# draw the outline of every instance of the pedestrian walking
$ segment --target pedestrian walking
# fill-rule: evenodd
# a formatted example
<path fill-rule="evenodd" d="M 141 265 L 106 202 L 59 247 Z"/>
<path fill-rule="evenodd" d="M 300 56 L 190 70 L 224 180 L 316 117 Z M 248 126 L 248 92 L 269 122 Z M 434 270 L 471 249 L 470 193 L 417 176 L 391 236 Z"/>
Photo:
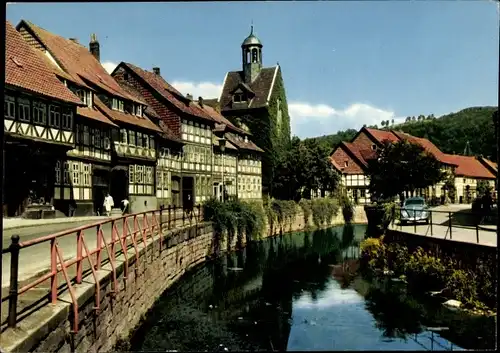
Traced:
<path fill-rule="evenodd" d="M 129 202 L 125 197 L 125 199 L 121 201 L 122 205 L 122 214 L 124 214 L 128 213 Z"/>
<path fill-rule="evenodd" d="M 107 216 L 109 217 L 111 213 L 111 210 L 114 205 L 114 201 L 112 197 L 108 192 L 105 197 L 103 205 Z"/>

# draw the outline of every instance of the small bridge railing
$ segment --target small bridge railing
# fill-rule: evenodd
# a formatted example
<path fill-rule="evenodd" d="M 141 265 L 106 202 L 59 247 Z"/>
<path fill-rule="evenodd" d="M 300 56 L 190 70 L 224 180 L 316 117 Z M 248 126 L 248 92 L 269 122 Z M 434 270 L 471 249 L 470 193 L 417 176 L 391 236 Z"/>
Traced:
<path fill-rule="evenodd" d="M 431 209 L 417 210 L 402 207 L 396 209 L 392 222 L 393 227 L 408 231 L 412 231 L 416 234 L 424 233 L 425 236 L 432 236 L 436 235 L 436 225 L 442 231 L 445 229 L 444 239 L 448 239 L 453 240 L 453 233 L 461 229 L 470 230 L 475 232 L 475 242 L 480 245 L 480 236 L 481 232 L 497 232 L 496 223 L 489 226 L 483 222 L 487 219 L 491 221 L 491 215 L 485 215 L 484 213 L 472 212 L 471 210 L 449 211 L 433 210 Z"/>
<path fill-rule="evenodd" d="M 73 322 L 72 329 L 75 334 L 78 330 L 78 303 L 75 291 L 75 284 L 81 284 L 83 277 L 92 274 L 96 285 L 94 310 L 98 311 L 100 303 L 100 290 L 97 272 L 106 264 L 110 264 L 112 271 L 113 290 L 111 294 L 115 296 L 119 289 L 116 271 L 117 266 L 116 258 L 121 255 L 125 256 L 124 269 L 124 276 L 128 275 L 128 251 L 134 248 L 136 263 L 139 264 L 139 250 L 138 245 L 142 242 L 145 248 L 149 239 L 155 240 L 158 235 L 160 242 L 160 253 L 162 249 L 163 232 L 165 228 L 169 230 L 175 227 L 196 224 L 202 220 L 202 207 L 198 205 L 191 209 L 185 209 L 173 206 L 162 207 L 158 210 L 126 215 L 119 217 L 96 222 L 23 242 L 18 235 L 13 235 L 11 244 L 8 248 L 2 249 L 2 254 L 10 254 L 10 282 L 8 295 L 1 297 L 1 304 L 8 300 L 8 314 L 6 320 L 2 319 L 0 327 L 5 326 L 14 328 L 21 319 L 29 316 L 34 306 L 45 303 L 48 299 L 51 304 L 56 304 L 58 300 L 58 294 L 67 289 L 72 300 Z M 19 260 L 22 250 L 43 243 L 50 243 L 50 252 L 46 253 L 50 260 L 50 269 L 41 276 L 35 275 L 19 288 Z M 47 294 L 43 295 L 39 300 L 18 311 L 18 298 L 50 279 L 50 287 Z M 75 255 L 65 259 L 60 241 L 72 237 L 76 242 L 69 247 L 77 251 Z M 90 246 L 89 238 L 93 234 L 96 238 L 96 246 Z M 63 280 L 60 286 L 58 277 L 62 273 Z M 87 263 L 90 269 L 83 270 Z M 70 274 L 69 269 L 74 270 L 74 275 Z"/>

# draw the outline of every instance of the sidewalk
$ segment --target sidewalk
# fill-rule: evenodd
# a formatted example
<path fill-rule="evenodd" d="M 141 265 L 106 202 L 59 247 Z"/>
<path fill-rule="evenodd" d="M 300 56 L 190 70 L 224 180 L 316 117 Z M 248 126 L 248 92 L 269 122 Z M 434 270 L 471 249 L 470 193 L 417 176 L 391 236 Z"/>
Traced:
<path fill-rule="evenodd" d="M 76 217 L 65 217 L 50 219 L 34 219 L 12 218 L 3 218 L 3 230 L 14 229 L 19 228 L 40 226 L 44 225 L 73 223 L 86 222 L 90 223 L 92 222 L 101 221 L 109 219 L 122 217 L 119 215 L 110 217 L 102 216 L 98 216 Z"/>

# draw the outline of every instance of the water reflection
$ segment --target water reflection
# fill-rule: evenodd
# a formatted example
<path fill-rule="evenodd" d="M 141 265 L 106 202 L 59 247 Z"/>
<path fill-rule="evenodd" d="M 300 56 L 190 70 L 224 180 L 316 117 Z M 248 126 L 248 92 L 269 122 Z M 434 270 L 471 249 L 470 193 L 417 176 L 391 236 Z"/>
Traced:
<path fill-rule="evenodd" d="M 483 320 L 483 340 L 471 339 L 471 326 L 478 325 L 461 318 L 447 317 L 440 311 L 418 302 L 406 293 L 402 287 L 392 283 L 368 283 L 357 275 L 360 240 L 364 238 L 365 226 L 344 226 L 321 231 L 287 234 L 250 245 L 243 250 L 212 261 L 193 270 L 179 283 L 165 293 L 131 343 L 133 351 L 158 350 L 255 350 L 390 350 L 459 349 L 456 345 L 472 348 L 490 347 L 494 338 L 494 324 Z M 436 333 L 425 329 L 429 326 L 448 326 L 448 331 Z"/>

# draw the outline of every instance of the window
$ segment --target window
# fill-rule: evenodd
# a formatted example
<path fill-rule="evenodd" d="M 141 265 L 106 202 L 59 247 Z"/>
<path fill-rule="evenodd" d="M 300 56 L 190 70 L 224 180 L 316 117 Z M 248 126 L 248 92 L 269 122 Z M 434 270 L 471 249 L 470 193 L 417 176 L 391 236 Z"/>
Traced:
<path fill-rule="evenodd" d="M 88 105 L 87 102 L 87 95 L 84 89 L 78 89 L 77 91 L 76 89 L 76 94 L 80 99 L 82 102 Z"/>
<path fill-rule="evenodd" d="M 233 96 L 233 102 L 238 103 L 246 101 L 246 100 L 243 93 L 235 93 Z"/>
<path fill-rule="evenodd" d="M 156 184 L 158 189 L 161 189 L 163 184 L 162 177 L 163 174 L 161 170 L 157 169 L 156 174 Z"/>
<path fill-rule="evenodd" d="M 377 148 L 377 147 L 374 143 L 372 146 L 372 150 L 376 150 Z"/>
<path fill-rule="evenodd" d="M 18 98 L 18 108 L 19 120 L 29 122 L 30 120 L 30 102 L 28 99 L 22 98 Z"/>
<path fill-rule="evenodd" d="M 99 149 L 101 148 L 101 131 L 99 129 L 95 129 L 95 147 Z"/>
<path fill-rule="evenodd" d="M 136 145 L 136 141 L 135 132 L 130 130 L 129 129 L 128 134 L 129 142 L 128 140 L 129 145 L 134 145 L 134 146 Z"/>
<path fill-rule="evenodd" d="M 345 161 L 344 163 L 344 167 L 348 167 L 348 161 Z"/>
<path fill-rule="evenodd" d="M 88 126 L 84 126 L 83 139 L 84 145 L 88 146 L 89 144 L 90 146 L 90 137 L 89 128 Z"/>
<path fill-rule="evenodd" d="M 63 181 L 65 185 L 70 185 L 70 166 L 68 161 L 66 161 L 65 160 L 64 165 Z"/>
<path fill-rule="evenodd" d="M 112 108 L 113 110 L 117 110 L 118 108 L 118 100 L 116 98 L 112 98 Z"/>
<path fill-rule="evenodd" d="M 14 97 L 5 95 L 4 98 L 4 117 L 6 118 L 15 119 L 15 99 Z"/>
<path fill-rule="evenodd" d="M 82 185 L 85 186 L 91 186 L 90 169 L 90 164 L 83 164 L 83 176 Z"/>
<path fill-rule="evenodd" d="M 73 117 L 72 113 L 71 108 L 65 107 L 63 108 L 62 121 L 62 128 L 65 129 L 70 130 L 72 129 Z"/>
<path fill-rule="evenodd" d="M 61 163 L 58 159 L 58 161 L 56 161 L 55 170 L 55 184 L 57 185 L 61 183 Z"/>
<path fill-rule="evenodd" d="M 137 106 L 136 114 L 137 116 L 142 117 L 142 106 L 140 105 Z"/>
<path fill-rule="evenodd" d="M 154 184 L 153 183 L 153 167 L 149 166 L 146 166 L 145 169 L 146 169 L 145 178 L 145 184 L 150 185 Z"/>
<path fill-rule="evenodd" d="M 146 135 L 144 135 L 143 138 L 143 147 L 147 148 L 148 150 L 150 147 L 150 136 Z"/>
<path fill-rule="evenodd" d="M 51 105 L 49 105 L 49 125 L 55 127 L 59 127 L 60 125 L 60 107 Z"/>
<path fill-rule="evenodd" d="M 109 150 L 111 146 L 111 143 L 109 135 L 109 131 L 105 131 L 104 134 L 105 138 L 104 136 L 104 148 L 105 150 Z"/>
<path fill-rule="evenodd" d="M 46 125 L 46 104 L 40 102 L 34 101 L 33 104 L 33 122 L 36 124 Z"/>
<path fill-rule="evenodd" d="M 132 184 L 135 182 L 135 166 L 133 165 L 129 165 L 129 183 Z"/>
<path fill-rule="evenodd" d="M 119 100 L 118 103 L 118 110 L 122 112 L 124 111 L 124 102 L 121 100 Z"/>
<path fill-rule="evenodd" d="M 252 49 L 252 63 L 257 63 L 258 61 L 258 50 L 256 49 Z"/>
<path fill-rule="evenodd" d="M 80 177 L 79 162 L 75 162 L 72 166 L 72 181 L 74 186 L 78 186 L 80 183 Z"/>
<path fill-rule="evenodd" d="M 137 165 L 135 169 L 136 169 L 136 178 L 135 182 L 138 184 L 143 184 L 144 182 L 144 166 L 138 165 Z"/>
<path fill-rule="evenodd" d="M 127 138 L 127 130 L 125 129 L 121 129 L 120 132 L 120 138 L 121 136 L 120 141 L 121 143 L 125 143 L 126 144 L 128 139 Z"/>
<path fill-rule="evenodd" d="M 141 132 L 137 132 L 137 146 L 142 147 L 143 147 L 143 136 Z"/>

